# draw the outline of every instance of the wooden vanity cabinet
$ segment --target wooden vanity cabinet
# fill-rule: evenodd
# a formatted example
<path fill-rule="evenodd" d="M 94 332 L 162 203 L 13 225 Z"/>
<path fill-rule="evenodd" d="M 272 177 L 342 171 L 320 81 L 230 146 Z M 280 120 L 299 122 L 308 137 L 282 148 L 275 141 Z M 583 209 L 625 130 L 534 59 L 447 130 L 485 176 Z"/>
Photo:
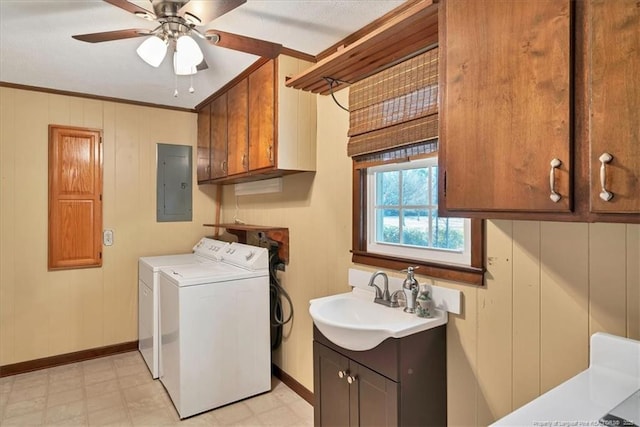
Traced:
<path fill-rule="evenodd" d="M 632 53 L 640 49 L 640 11 L 635 2 L 626 0 L 542 0 L 530 2 L 506 2 L 499 0 L 444 0 L 440 5 L 440 89 L 439 206 L 441 216 L 577 221 L 640 222 L 640 78 L 640 56 Z M 602 183 L 613 196 L 608 202 L 601 198 Z"/>
<path fill-rule="evenodd" d="M 314 326 L 314 425 L 319 426 L 439 426 L 446 425 L 446 326 L 442 326 L 398 339 L 392 338 L 386 340 L 371 350 L 363 351 L 351 351 L 338 346 L 331 342 Z"/>

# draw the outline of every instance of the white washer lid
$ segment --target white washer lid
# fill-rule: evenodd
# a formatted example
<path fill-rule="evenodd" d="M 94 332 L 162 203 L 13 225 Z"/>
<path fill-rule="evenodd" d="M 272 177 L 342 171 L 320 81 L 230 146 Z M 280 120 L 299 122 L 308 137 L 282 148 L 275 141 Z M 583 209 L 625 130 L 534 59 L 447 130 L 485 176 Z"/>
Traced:
<path fill-rule="evenodd" d="M 268 270 L 254 271 L 244 269 L 224 263 L 213 263 L 209 264 L 196 264 L 180 265 L 163 268 L 160 271 L 162 276 L 166 278 L 174 284 L 180 287 L 238 280 L 249 278 L 268 276 Z"/>
<path fill-rule="evenodd" d="M 143 257 L 139 259 L 140 262 L 145 264 L 150 267 L 153 271 L 157 271 L 161 268 L 173 265 L 179 265 L 193 263 L 198 263 L 198 258 L 192 252 L 187 254 L 179 254 L 159 256 Z"/>

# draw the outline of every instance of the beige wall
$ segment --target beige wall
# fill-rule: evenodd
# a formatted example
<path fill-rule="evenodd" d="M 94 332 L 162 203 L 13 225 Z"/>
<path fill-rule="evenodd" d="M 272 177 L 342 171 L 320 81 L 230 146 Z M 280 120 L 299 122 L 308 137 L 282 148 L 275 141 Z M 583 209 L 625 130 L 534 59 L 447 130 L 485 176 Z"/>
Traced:
<path fill-rule="evenodd" d="M 597 330 L 640 339 L 640 226 L 619 224 L 573 224 L 546 222 L 489 221 L 487 225 L 487 284 L 482 288 L 443 282 L 437 284 L 460 289 L 463 294 L 463 315 L 451 315 L 448 327 L 448 409 L 450 425 L 463 426 L 486 425 L 582 370 L 588 366 L 588 337 Z M 350 266 L 351 231 L 351 163 L 346 154 L 347 113 L 334 104 L 330 97 L 318 97 L 318 172 L 285 177 L 283 194 L 238 197 L 238 210 L 231 186 L 224 189 L 223 214 L 226 222 L 238 218 L 248 223 L 289 227 L 291 236 L 291 261 L 281 279 L 294 302 L 295 318 L 281 349 L 273 360 L 308 389 L 313 390 L 312 343 L 312 322 L 308 312 L 308 301 L 315 297 L 347 291 L 347 270 Z M 346 89 L 337 94 L 342 104 L 347 105 L 347 93 Z"/>
<path fill-rule="evenodd" d="M 214 186 L 194 188 L 194 221 L 190 223 L 155 223 L 155 143 L 196 144 L 196 119 L 194 114 L 0 88 L 0 365 L 137 339 L 137 260 L 139 256 L 185 251 L 202 235 L 212 232 L 199 224 L 215 220 Z M 485 425 L 587 367 L 589 334 L 601 330 L 640 339 L 640 226 L 619 224 L 567 224 L 544 222 L 490 221 L 487 225 L 487 286 L 480 288 L 449 283 L 437 283 L 462 290 L 464 314 L 450 317 L 448 328 L 449 425 Z M 273 361 L 307 388 L 313 390 L 312 359 L 312 322 L 308 314 L 308 299 L 348 290 L 346 270 L 350 267 L 351 217 L 351 164 L 345 149 L 348 114 L 334 104 L 330 97 L 318 97 L 318 172 L 285 176 L 283 193 L 237 198 L 237 208 L 232 186 L 224 187 L 223 220 L 240 219 L 248 223 L 284 226 L 290 228 L 291 260 L 281 277 L 294 302 L 295 319 Z M 104 249 L 104 267 L 97 269 L 46 272 L 47 202 L 47 125 L 51 123 L 104 128 L 104 226 L 115 230 L 115 245 Z M 347 90 L 337 93 L 340 103 L 347 104 Z"/>
<path fill-rule="evenodd" d="M 215 188 L 209 186 L 193 190 L 193 222 L 155 223 L 156 142 L 196 146 L 196 114 L 5 88 L 0 89 L 0 366 L 80 350 L 137 340 L 137 260 L 139 256 L 190 251 L 194 241 L 212 230 L 201 227 L 204 222 L 213 222 L 215 211 Z M 103 225 L 115 231 L 114 246 L 103 248 L 103 268 L 47 272 L 47 261 L 48 123 L 104 129 L 104 152 Z"/>

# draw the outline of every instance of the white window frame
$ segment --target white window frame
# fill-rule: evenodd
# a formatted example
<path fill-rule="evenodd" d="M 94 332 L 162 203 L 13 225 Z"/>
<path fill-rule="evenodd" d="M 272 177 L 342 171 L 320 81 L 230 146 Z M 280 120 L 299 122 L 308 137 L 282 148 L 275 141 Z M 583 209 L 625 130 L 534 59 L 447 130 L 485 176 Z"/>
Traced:
<path fill-rule="evenodd" d="M 389 243 L 376 243 L 376 211 L 375 207 L 376 189 L 375 173 L 379 172 L 396 171 L 418 168 L 437 166 L 437 156 L 424 159 L 414 160 L 409 162 L 380 165 L 367 168 L 367 198 L 366 202 L 367 216 L 367 252 L 383 255 L 412 259 L 429 262 L 467 266 L 471 266 L 471 219 L 463 219 L 464 249 L 460 251 L 446 249 L 424 248 L 408 245 Z M 431 191 L 431 181 L 427 187 Z M 431 180 L 431 173 L 428 178 Z"/>

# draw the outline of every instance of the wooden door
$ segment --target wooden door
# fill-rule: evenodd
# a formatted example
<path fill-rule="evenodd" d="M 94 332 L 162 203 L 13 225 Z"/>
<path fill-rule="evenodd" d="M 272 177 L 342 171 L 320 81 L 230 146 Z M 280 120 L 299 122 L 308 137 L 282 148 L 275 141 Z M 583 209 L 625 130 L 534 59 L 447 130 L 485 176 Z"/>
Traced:
<path fill-rule="evenodd" d="M 591 0 L 588 6 L 588 40 L 590 53 L 587 57 L 587 71 L 591 85 L 588 96 L 590 125 L 590 206 L 593 213 L 640 213 L 640 6 L 635 0 Z"/>
<path fill-rule="evenodd" d="M 350 426 L 399 426 L 399 384 L 356 362 L 350 360 L 349 374 L 352 379 L 350 386 L 350 400 L 351 404 L 350 421 Z"/>
<path fill-rule="evenodd" d="M 270 60 L 255 71 L 249 76 L 249 170 L 255 170 L 271 167 L 275 165 L 275 103 L 275 60 Z"/>
<path fill-rule="evenodd" d="M 248 171 L 248 81 L 246 78 L 231 88 L 227 93 L 227 162 L 227 175 L 232 175 Z"/>
<path fill-rule="evenodd" d="M 211 178 L 213 179 L 225 177 L 227 174 L 227 100 L 227 94 L 224 93 L 214 100 L 211 105 L 210 117 L 211 123 Z"/>
<path fill-rule="evenodd" d="M 210 104 L 208 104 L 198 111 L 197 124 L 197 177 L 198 183 L 202 183 L 208 181 L 211 177 L 211 169 L 210 128 L 211 117 L 210 108 Z"/>
<path fill-rule="evenodd" d="M 102 160 L 101 131 L 97 130 L 49 125 L 49 223 L 48 268 L 53 269 L 97 267 L 102 266 Z"/>
<path fill-rule="evenodd" d="M 349 359 L 334 351 L 314 341 L 313 345 L 314 365 L 314 396 L 315 400 L 314 411 L 314 423 L 316 427 L 323 426 L 349 426 L 349 419 L 350 403 L 349 384 L 344 376 L 349 368 Z M 338 376 L 341 371 L 344 377 Z"/>
<path fill-rule="evenodd" d="M 439 172 L 441 213 L 485 211 L 568 212 L 573 208 L 570 180 L 572 168 L 570 131 L 571 63 L 571 0 L 506 1 L 502 0 L 448 0 L 440 5 L 440 81 L 440 125 Z M 550 164 L 557 158 L 561 165 L 554 168 Z M 555 202 L 551 196 L 561 197 Z"/>

